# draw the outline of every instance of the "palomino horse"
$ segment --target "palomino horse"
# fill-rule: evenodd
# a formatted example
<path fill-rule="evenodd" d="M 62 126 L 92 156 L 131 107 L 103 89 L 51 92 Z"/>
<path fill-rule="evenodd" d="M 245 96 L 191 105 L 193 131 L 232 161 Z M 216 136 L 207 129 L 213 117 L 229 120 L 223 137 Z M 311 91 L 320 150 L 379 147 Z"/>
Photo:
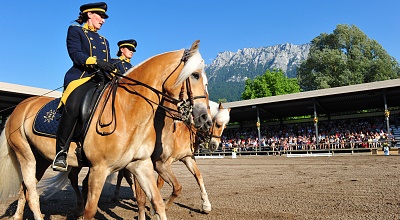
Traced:
<path fill-rule="evenodd" d="M 212 151 L 218 148 L 218 147 L 221 142 L 221 137 L 224 130 L 230 119 L 230 114 L 229 116 L 230 109 L 223 108 L 221 103 L 219 104 L 210 100 L 209 102 L 211 114 L 213 119 L 213 125 L 210 129 L 206 134 L 205 141 L 201 143 L 203 147 Z M 207 194 L 200 173 L 194 160 L 193 159 L 192 163 L 193 165 L 187 167 L 189 170 L 195 177 L 199 185 L 201 192 L 202 197 L 203 205 L 203 211 L 207 212 L 211 211 L 211 207 L 207 197 Z M 132 190 L 135 196 L 135 186 L 133 185 L 133 181 L 131 173 L 125 169 L 121 169 L 118 173 L 116 186 L 112 200 L 117 202 L 122 179 L 125 178 Z M 185 157 L 189 157 L 193 154 L 187 155 L 179 153 L 173 153 L 173 155 L 179 155 L 183 158 L 175 158 L 175 161 L 180 160 Z M 159 188 L 162 187 L 164 180 L 159 176 L 157 184 Z M 179 142 L 179 138 L 189 138 L 188 134 L 187 136 L 174 136 L 174 138 L 178 138 L 178 143 L 186 143 L 185 141 Z M 178 151 L 183 149 L 179 148 L 174 145 L 174 149 L 168 150 L 173 152 Z M 194 149 L 198 149 L 199 143 L 198 140 L 195 144 Z M 175 191 L 177 192 L 173 192 L 170 198 L 172 198 L 172 195 L 179 195 L 179 192 Z M 180 189 L 178 182 L 178 187 L 174 187 L 173 189 Z M 76 185 L 75 189 L 79 189 L 77 184 L 73 184 Z M 188 153 L 184 147 L 184 153 Z M 175 186 L 173 182 L 168 184 Z M 179 126 L 173 129 L 178 129 L 181 127 Z M 184 127 L 182 128 L 186 130 L 188 128 Z M 172 201 L 168 203 L 172 204 Z M 186 164 L 190 165 L 190 163 Z"/>
<path fill-rule="evenodd" d="M 93 120 L 85 138 L 83 147 L 89 166 L 87 197 L 83 218 L 91 219 L 96 215 L 98 202 L 106 177 L 111 173 L 126 167 L 136 178 L 155 208 L 157 216 L 161 219 L 167 219 L 164 204 L 154 178 L 152 161 L 150 157 L 156 144 L 156 132 L 153 124 L 156 110 L 162 96 L 177 99 L 181 90 L 180 86 L 186 79 L 190 78 L 192 96 L 204 96 L 206 92 L 203 79 L 204 71 L 204 63 L 198 50 L 199 41 L 195 41 L 189 51 L 179 50 L 160 54 L 149 59 L 133 68 L 125 77 L 118 82 L 118 86 L 112 108 L 110 107 L 111 103 L 105 103 L 105 97 L 101 100 L 99 106 L 107 105 L 102 115 L 106 120 L 115 117 L 115 126 L 94 129 L 99 121 Z M 36 187 L 37 183 L 42 177 L 55 155 L 55 139 L 36 135 L 32 131 L 33 117 L 43 105 L 49 102 L 52 98 L 36 97 L 23 102 L 17 106 L 7 121 L 0 139 L 0 176 L 12 176 L 14 178 L 2 178 L 0 184 L 1 200 L 19 191 L 18 207 L 13 219 L 22 219 L 26 199 L 35 219 L 43 219 L 40 209 L 39 198 Z M 203 129 L 208 129 L 207 125 L 212 123 L 207 108 L 209 99 L 195 99 L 193 103 L 193 110 L 194 126 Z M 72 143 L 68 155 L 69 166 L 76 167 L 81 166 L 74 153 L 77 146 Z M 94 118 L 99 118 L 101 108 L 94 113 Z"/>
<path fill-rule="evenodd" d="M 165 181 L 174 188 L 166 203 L 166 209 L 168 209 L 173 203 L 176 198 L 180 195 L 182 188 L 181 184 L 178 181 L 172 169 L 172 163 L 179 160 L 183 162 L 191 173 L 193 174 L 199 186 L 201 192 L 202 206 L 202 210 L 205 212 L 211 212 L 211 205 L 204 184 L 202 176 L 194 158 L 194 154 L 197 142 L 195 136 L 196 132 L 189 126 L 185 123 L 181 121 L 175 121 L 169 118 L 163 117 L 161 113 L 155 120 L 156 130 L 161 137 L 160 142 L 157 143 L 152 157 L 155 169 L 159 175 L 157 183 L 158 188 L 161 189 Z M 229 113 L 230 109 L 223 109 L 222 106 L 210 101 L 211 112 L 213 116 L 213 127 L 209 129 L 214 137 L 208 140 L 217 142 L 217 147 L 221 139 L 217 140 L 214 138 L 220 138 L 224 129 L 230 118 Z M 145 210 L 146 197 L 135 179 L 135 189 L 137 202 L 139 211 L 139 219 L 145 219 Z"/>
<path fill-rule="evenodd" d="M 156 145 L 156 149 L 154 153 L 162 151 L 160 156 L 153 156 L 153 160 L 156 160 L 155 166 L 156 170 L 160 175 L 158 176 L 157 185 L 160 190 L 164 183 L 164 177 L 166 182 L 174 188 L 166 204 L 166 210 L 170 207 L 175 199 L 180 195 L 182 187 L 176 178 L 171 167 L 173 162 L 180 160 L 186 165 L 188 169 L 194 176 L 199 186 L 201 192 L 202 206 L 202 211 L 207 212 L 211 212 L 211 205 L 205 188 L 203 179 L 199 169 L 193 157 L 194 152 L 197 146 L 192 146 L 199 144 L 194 139 L 195 131 L 190 129 L 190 127 L 181 121 L 174 121 L 170 118 L 160 109 L 156 113 L 156 127 L 162 129 L 162 141 Z M 210 110 L 213 121 L 213 125 L 208 132 L 208 142 L 204 146 L 219 145 L 221 136 L 230 118 L 229 113 L 231 109 L 224 109 L 221 104 L 210 101 Z M 84 203 L 84 195 L 81 194 L 78 184 L 78 175 L 81 168 L 74 168 L 68 173 L 61 173 L 53 178 L 46 181 L 45 185 L 52 185 L 59 188 L 64 187 L 66 183 L 65 179 L 69 177 L 77 198 L 77 213 L 80 213 Z M 134 195 L 138 201 L 139 213 L 139 219 L 145 219 L 145 204 L 146 198 L 138 186 L 139 194 L 135 194 L 135 186 L 133 182 L 132 175 L 127 169 L 123 169 L 118 172 L 116 188 L 112 200 L 117 201 L 122 178 L 124 177 L 130 186 Z"/>

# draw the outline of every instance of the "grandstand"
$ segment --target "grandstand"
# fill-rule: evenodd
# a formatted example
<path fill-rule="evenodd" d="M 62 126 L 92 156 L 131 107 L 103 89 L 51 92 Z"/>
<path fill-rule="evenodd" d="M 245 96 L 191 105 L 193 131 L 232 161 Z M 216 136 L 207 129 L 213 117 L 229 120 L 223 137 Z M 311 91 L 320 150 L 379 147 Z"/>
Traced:
<path fill-rule="evenodd" d="M 224 108 L 231 108 L 230 114 L 231 118 L 228 129 L 241 129 L 250 128 L 257 129 L 256 122 L 260 122 L 260 127 L 275 126 L 284 126 L 289 124 L 304 123 L 313 124 L 313 120 L 317 117 L 319 122 L 318 124 L 331 121 L 344 120 L 359 118 L 379 117 L 386 122 L 385 130 L 392 131 L 396 139 L 400 144 L 400 130 L 397 129 L 399 124 L 398 121 L 400 110 L 400 103 L 397 101 L 400 96 L 400 79 L 390 80 L 333 88 L 291 94 L 247 100 L 226 103 L 222 103 Z M 0 125 L 3 125 L 7 117 L 12 111 L 16 105 L 25 99 L 34 96 L 38 96 L 61 97 L 61 91 L 50 90 L 8 83 L 0 82 L 0 113 L 1 121 Z M 390 112 L 390 117 L 385 117 L 385 112 Z M 317 125 L 315 128 L 317 135 L 319 130 Z M 260 136 L 257 137 L 261 140 Z"/>

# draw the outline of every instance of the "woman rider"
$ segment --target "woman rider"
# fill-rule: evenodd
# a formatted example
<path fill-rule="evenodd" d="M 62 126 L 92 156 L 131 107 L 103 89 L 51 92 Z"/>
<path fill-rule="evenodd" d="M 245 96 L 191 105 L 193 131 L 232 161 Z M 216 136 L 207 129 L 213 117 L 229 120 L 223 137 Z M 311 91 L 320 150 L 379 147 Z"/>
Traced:
<path fill-rule="evenodd" d="M 85 4 L 80 7 L 80 14 L 76 22 L 80 25 L 71 25 L 68 29 L 66 42 L 69 55 L 74 65 L 66 72 L 64 80 L 64 91 L 58 109 L 62 113 L 59 123 L 56 140 L 56 156 L 52 165 L 53 170 L 60 171 L 67 171 L 67 159 L 68 151 L 74 132 L 78 120 L 81 101 L 85 94 L 92 88 L 105 79 L 103 72 L 111 72 L 115 71 L 115 66 L 107 61 L 110 61 L 109 43 L 106 38 L 98 34 L 98 33 L 108 16 L 106 13 L 107 9 L 107 4 L 103 2 L 95 3 Z"/>
<path fill-rule="evenodd" d="M 136 52 L 137 43 L 136 40 L 130 39 L 128 40 L 122 40 L 117 43 L 119 49 L 117 53 L 118 59 L 113 59 L 112 58 L 111 63 L 115 64 L 122 75 L 124 73 L 132 67 L 130 60 L 133 56 L 133 53 Z"/>

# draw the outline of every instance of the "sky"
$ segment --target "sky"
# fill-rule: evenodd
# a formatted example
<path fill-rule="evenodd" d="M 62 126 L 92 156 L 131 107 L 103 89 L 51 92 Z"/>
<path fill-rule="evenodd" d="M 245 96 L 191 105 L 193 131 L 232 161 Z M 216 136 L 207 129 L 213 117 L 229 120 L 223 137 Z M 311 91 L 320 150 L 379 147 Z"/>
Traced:
<path fill-rule="evenodd" d="M 299 45 L 304 44 L 323 33 L 332 33 L 338 24 L 355 25 L 371 39 L 376 40 L 393 57 L 400 62 L 400 0 L 333 0 L 329 1 L 313 0 L 282 0 L 278 1 L 264 0 L 203 0 L 199 1 L 185 0 L 109 0 L 108 5 L 108 18 L 99 33 L 107 38 L 110 44 L 111 55 L 115 58 L 118 49 L 117 42 L 124 39 L 135 39 L 138 43 L 137 50 L 130 62 L 135 65 L 153 56 L 161 53 L 190 47 L 195 40 L 200 40 L 200 51 L 206 64 L 210 64 L 220 52 L 229 51 L 235 52 L 244 48 L 255 48 L 287 43 Z M 48 0 L 26 1 L 3 1 L 0 16 L 0 82 L 10 83 L 53 90 L 62 86 L 65 73 L 73 65 L 66 48 L 66 37 L 68 26 L 72 25 L 78 16 L 80 5 L 96 1 L 80 1 L 76 0 L 60 1 Z"/>

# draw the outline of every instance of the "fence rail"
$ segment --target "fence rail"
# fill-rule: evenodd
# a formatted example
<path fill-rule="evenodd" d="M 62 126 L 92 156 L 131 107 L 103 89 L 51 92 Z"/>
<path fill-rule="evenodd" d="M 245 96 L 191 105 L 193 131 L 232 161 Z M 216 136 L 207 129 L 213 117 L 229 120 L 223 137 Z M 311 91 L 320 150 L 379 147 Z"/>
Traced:
<path fill-rule="evenodd" d="M 268 155 L 303 154 L 324 154 L 331 153 L 332 155 L 339 154 L 358 154 L 362 153 L 366 154 L 374 154 L 378 155 L 383 154 L 383 148 L 342 148 L 340 149 L 303 149 L 281 150 L 260 150 L 240 151 L 236 151 L 236 156 L 257 155 Z M 212 152 L 205 150 L 200 150 L 194 154 L 196 156 L 220 156 L 218 157 L 225 156 L 232 156 L 233 151 L 230 149 L 226 149 L 224 150 L 219 150 Z M 390 155 L 400 155 L 400 147 L 390 147 Z"/>

